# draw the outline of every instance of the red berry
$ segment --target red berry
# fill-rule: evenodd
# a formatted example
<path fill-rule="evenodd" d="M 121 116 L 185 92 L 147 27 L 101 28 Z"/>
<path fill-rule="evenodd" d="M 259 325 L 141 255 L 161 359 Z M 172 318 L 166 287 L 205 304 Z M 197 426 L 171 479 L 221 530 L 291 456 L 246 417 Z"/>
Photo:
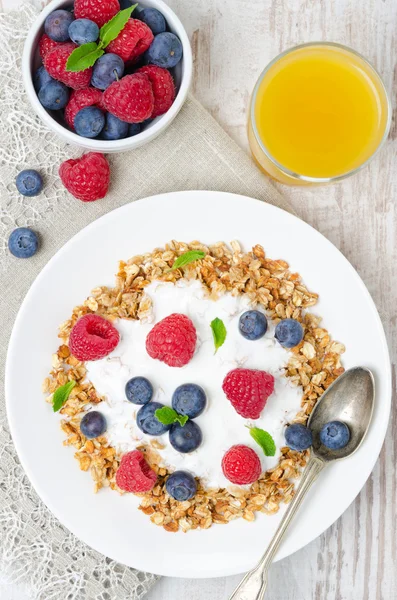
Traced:
<path fill-rule="evenodd" d="M 142 452 L 135 450 L 123 455 L 120 464 L 119 468 L 116 473 L 116 482 L 119 488 L 126 492 L 141 493 L 150 491 L 154 486 L 157 480 L 157 475 L 151 468 L 147 462 Z"/>
<path fill-rule="evenodd" d="M 59 169 L 59 174 L 63 184 L 68 191 L 75 197 L 80 200 L 87 202 L 94 201 L 103 198 L 106 194 L 108 190 L 110 178 L 110 169 L 107 161 L 103 154 L 97 153 L 88 153 L 77 159 L 71 159 L 62 163 Z"/>
<path fill-rule="evenodd" d="M 43 61 L 47 53 L 56 47 L 60 45 L 62 45 L 62 43 L 58 43 L 52 40 L 47 34 L 43 34 L 40 39 L 39 42 L 39 50 L 40 56 Z"/>
<path fill-rule="evenodd" d="M 105 51 L 119 55 L 125 62 L 133 61 L 147 50 L 151 44 L 154 38 L 154 36 L 150 28 L 142 21 L 135 19 L 129 19 L 123 29 L 115 40 L 113 40 L 107 47 Z"/>
<path fill-rule="evenodd" d="M 251 484 L 258 480 L 262 471 L 260 459 L 254 450 L 244 445 L 234 445 L 226 452 L 222 460 L 222 469 L 225 476 L 228 480 L 234 484 L 239 485 Z"/>
<path fill-rule="evenodd" d="M 224 379 L 222 386 L 223 390 L 238 414 L 245 418 L 254 419 L 258 419 L 266 404 L 268 397 L 274 392 L 274 377 L 266 372 L 258 370 L 242 369 L 236 369 L 229 372 Z"/>
<path fill-rule="evenodd" d="M 75 324 L 70 333 L 69 346 L 72 355 L 80 361 L 98 360 L 103 358 L 112 352 L 119 343 L 120 337 L 118 330 L 106 319 L 98 315 L 88 314 L 81 317 Z"/>
<path fill-rule="evenodd" d="M 197 337 L 196 330 L 192 322 L 186 315 L 174 313 L 165 318 L 154 326 L 147 336 L 146 343 L 146 348 L 149 355 L 153 358 L 164 362 L 171 367 L 181 367 L 187 364 L 193 357 L 196 345 Z"/>
<path fill-rule="evenodd" d="M 88 87 L 91 81 L 92 67 L 79 72 L 66 71 L 66 64 L 70 55 L 77 46 L 71 42 L 58 45 L 47 53 L 44 58 L 44 65 L 51 77 L 76 90 Z"/>
<path fill-rule="evenodd" d="M 152 86 L 147 76 L 141 73 L 137 74 L 127 75 L 120 80 L 113 83 L 106 89 L 103 95 L 103 100 L 105 108 L 111 113 L 123 121 L 130 123 L 139 123 L 151 117 L 154 106 L 154 98 Z"/>
<path fill-rule="evenodd" d="M 154 97 L 154 109 L 151 117 L 154 118 L 167 112 L 174 102 L 175 96 L 175 86 L 173 78 L 168 70 L 154 65 L 150 65 L 140 68 L 136 73 L 143 73 L 147 75 L 152 85 Z"/>
<path fill-rule="evenodd" d="M 103 108 L 102 103 L 102 92 L 96 88 L 90 87 L 79 90 L 74 90 L 71 95 L 65 110 L 64 116 L 67 123 L 71 129 L 74 129 L 74 118 L 81 109 L 90 106 L 98 106 L 99 108 Z"/>
<path fill-rule="evenodd" d="M 76 19 L 86 18 L 93 21 L 100 27 L 101 27 L 116 15 L 120 10 L 119 0 L 75 0 L 74 7 L 74 14 Z"/>

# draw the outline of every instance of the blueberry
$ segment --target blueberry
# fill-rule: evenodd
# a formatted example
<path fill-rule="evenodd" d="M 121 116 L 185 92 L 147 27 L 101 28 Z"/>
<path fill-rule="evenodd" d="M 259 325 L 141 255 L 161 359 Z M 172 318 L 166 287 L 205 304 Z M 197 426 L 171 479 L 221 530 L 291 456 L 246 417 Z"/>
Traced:
<path fill-rule="evenodd" d="M 239 331 L 246 339 L 251 340 L 257 340 L 263 337 L 267 330 L 267 321 L 266 317 L 262 312 L 255 310 L 249 310 L 242 314 L 239 320 Z"/>
<path fill-rule="evenodd" d="M 153 395 L 153 389 L 152 385 L 149 380 L 143 377 L 134 377 L 128 381 L 125 387 L 125 391 L 127 399 L 134 404 L 143 405 L 147 404 L 152 399 Z"/>
<path fill-rule="evenodd" d="M 175 67 L 180 61 L 182 57 L 183 51 L 181 42 L 177 36 L 169 32 L 164 32 L 155 36 L 153 41 L 146 54 L 148 62 L 167 69 Z"/>
<path fill-rule="evenodd" d="M 116 140 L 126 138 L 129 134 L 129 124 L 119 119 L 112 114 L 111 113 L 107 113 L 105 118 L 106 120 L 104 129 L 102 131 L 101 138 L 107 140 Z"/>
<path fill-rule="evenodd" d="M 207 402 L 205 392 L 199 385 L 187 383 L 180 386 L 176 389 L 172 397 L 172 408 L 180 414 L 188 416 L 190 418 L 194 418 L 200 415 L 204 410 Z"/>
<path fill-rule="evenodd" d="M 94 106 L 90 106 L 82 109 L 77 113 L 74 122 L 75 131 L 79 135 L 88 138 L 96 138 L 101 132 L 105 125 L 105 117 L 102 111 L 98 108 Z"/>
<path fill-rule="evenodd" d="M 323 445 L 330 449 L 335 450 L 341 449 L 345 447 L 348 443 L 350 439 L 350 432 L 348 427 L 345 423 L 338 421 L 332 421 L 323 426 L 320 432 L 320 440 Z"/>
<path fill-rule="evenodd" d="M 99 34 L 99 29 L 98 25 L 94 22 L 88 19 L 78 19 L 72 22 L 69 26 L 69 36 L 72 41 L 78 45 L 84 44 L 97 41 Z"/>
<path fill-rule="evenodd" d="M 64 108 L 68 102 L 70 93 L 68 87 L 62 83 L 56 80 L 52 80 L 44 85 L 40 90 L 38 94 L 39 101 L 43 106 L 49 110 L 59 110 Z"/>
<path fill-rule="evenodd" d="M 107 53 L 100 57 L 96 62 L 94 66 L 91 80 L 91 84 L 98 89 L 105 90 L 114 82 L 121 78 L 124 73 L 124 62 L 117 54 Z"/>
<path fill-rule="evenodd" d="M 82 434 L 89 439 L 92 439 L 100 436 L 106 431 L 107 425 L 106 420 L 103 414 L 98 411 L 90 411 L 85 414 L 81 420 L 80 425 L 80 429 Z"/>
<path fill-rule="evenodd" d="M 151 30 L 154 35 L 165 32 L 166 30 L 166 22 L 164 17 L 161 12 L 154 8 L 144 8 L 134 17 L 139 20 L 143 21 Z"/>
<path fill-rule="evenodd" d="M 54 79 L 49 75 L 44 66 L 40 66 L 36 71 L 33 78 L 34 87 L 37 93 L 44 85 L 45 85 L 50 82 Z"/>
<path fill-rule="evenodd" d="M 38 237 L 35 232 L 28 228 L 20 227 L 22 228 L 15 229 L 11 234 L 8 241 L 8 246 L 11 253 L 18 258 L 29 258 L 35 254 L 38 248 Z"/>
<path fill-rule="evenodd" d="M 275 331 L 275 337 L 283 347 L 288 348 L 292 348 L 298 345 L 302 341 L 304 332 L 302 326 L 299 322 L 294 319 L 289 318 L 281 321 L 277 324 Z"/>
<path fill-rule="evenodd" d="M 135 2 L 132 0 L 119 0 L 120 8 L 120 10 L 125 10 L 123 9 L 130 8 Z M 136 18 L 135 14 L 134 13 L 133 17 Z"/>
<path fill-rule="evenodd" d="M 288 426 L 285 432 L 285 438 L 287 446 L 294 450 L 299 451 L 303 451 L 309 448 L 312 444 L 312 434 L 310 429 L 301 424 L 292 424 Z"/>
<path fill-rule="evenodd" d="M 170 442 L 174 449 L 182 453 L 189 453 L 197 449 L 202 442 L 202 433 L 200 427 L 193 421 L 189 420 L 183 427 L 178 423 L 174 423 L 171 427 L 169 437 Z"/>
<path fill-rule="evenodd" d="M 162 424 L 155 416 L 154 412 L 158 409 L 163 408 L 164 405 L 158 402 L 150 402 L 140 408 L 137 414 L 137 424 L 140 429 L 145 433 L 149 435 L 158 436 L 163 434 L 170 429 L 171 426 Z"/>
<path fill-rule="evenodd" d="M 32 197 L 38 195 L 41 191 L 43 187 L 43 180 L 41 175 L 36 170 L 30 169 L 21 171 L 16 178 L 16 186 L 18 190 L 21 194 L 25 196 Z"/>
<path fill-rule="evenodd" d="M 57 10 L 52 13 L 46 18 L 44 26 L 45 32 L 53 41 L 58 42 L 64 42 L 69 40 L 69 27 L 74 19 L 72 13 L 66 10 Z"/>
<path fill-rule="evenodd" d="M 134 124 L 129 124 L 128 132 L 128 136 L 131 137 L 136 135 L 140 133 L 141 131 L 141 124 L 139 123 L 132 123 Z"/>
<path fill-rule="evenodd" d="M 169 476 L 166 482 L 166 489 L 169 495 L 176 500 L 182 502 L 193 498 L 197 491 L 197 484 L 193 476 L 186 471 L 180 470 L 181 471 L 176 471 Z"/>

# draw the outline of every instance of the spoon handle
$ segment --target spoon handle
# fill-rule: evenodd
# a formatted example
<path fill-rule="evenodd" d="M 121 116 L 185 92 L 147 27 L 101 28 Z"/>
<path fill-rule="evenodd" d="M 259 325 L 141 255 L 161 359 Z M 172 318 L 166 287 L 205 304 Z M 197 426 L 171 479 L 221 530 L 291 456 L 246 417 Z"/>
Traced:
<path fill-rule="evenodd" d="M 267 584 L 267 572 L 285 533 L 299 508 L 306 494 L 317 477 L 324 467 L 326 463 L 318 457 L 311 455 L 306 467 L 303 472 L 299 485 L 276 532 L 263 556 L 256 567 L 247 573 L 230 598 L 230 600 L 263 600 Z"/>

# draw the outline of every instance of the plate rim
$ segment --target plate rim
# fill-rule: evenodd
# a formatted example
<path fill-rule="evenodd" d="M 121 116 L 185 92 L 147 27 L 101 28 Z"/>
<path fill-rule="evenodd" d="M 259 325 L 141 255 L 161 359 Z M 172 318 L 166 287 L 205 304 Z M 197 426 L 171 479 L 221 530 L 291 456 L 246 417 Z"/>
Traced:
<path fill-rule="evenodd" d="M 392 391 L 392 378 L 390 358 L 387 340 L 381 319 L 374 301 L 363 280 L 350 262 L 338 248 L 324 235 L 298 216 L 265 201 L 242 194 L 212 190 L 179 190 L 181 191 L 156 194 L 127 203 L 110 211 L 83 227 L 58 249 L 48 262 L 44 266 L 33 281 L 21 304 L 14 322 L 7 350 L 5 372 L 5 399 L 7 418 L 13 443 L 17 452 L 18 458 L 33 488 L 51 513 L 59 520 L 61 524 L 74 534 L 78 539 L 103 555 L 103 551 L 89 544 L 83 540 L 73 526 L 70 526 L 68 518 L 58 512 L 57 508 L 42 489 L 33 472 L 26 468 L 23 453 L 20 445 L 12 411 L 10 398 L 11 394 L 11 362 L 17 335 L 18 327 L 31 296 L 60 254 L 88 231 L 97 227 L 100 222 L 105 221 L 115 214 L 129 211 L 136 204 L 151 201 L 165 201 L 170 197 L 178 196 L 211 195 L 232 196 L 262 205 L 268 210 L 282 213 L 293 220 L 299 220 L 303 225 L 311 230 L 314 235 L 324 239 L 340 256 L 366 296 L 375 320 L 387 361 L 387 375 L 385 395 L 388 400 L 387 406 L 382 406 L 382 414 L 384 418 L 383 430 L 379 431 L 380 435 L 379 449 L 372 455 L 372 460 L 367 463 L 370 467 L 368 474 L 354 497 L 336 519 L 324 520 L 320 530 L 314 536 L 310 535 L 304 542 L 296 545 L 295 549 L 283 552 L 279 550 L 275 558 L 276 562 L 300 550 L 325 532 L 333 523 L 337 521 L 354 501 L 365 485 L 378 459 L 383 446 L 390 418 Z M 164 576 L 194 578 L 211 578 L 234 575 L 243 572 L 234 568 L 217 568 L 209 573 L 205 572 L 198 574 L 185 571 L 182 575 L 180 569 L 173 572 L 149 569 L 145 561 L 132 567 L 139 570 L 154 572 L 158 575 Z M 108 556 L 113 560 L 125 564 L 120 558 Z"/>

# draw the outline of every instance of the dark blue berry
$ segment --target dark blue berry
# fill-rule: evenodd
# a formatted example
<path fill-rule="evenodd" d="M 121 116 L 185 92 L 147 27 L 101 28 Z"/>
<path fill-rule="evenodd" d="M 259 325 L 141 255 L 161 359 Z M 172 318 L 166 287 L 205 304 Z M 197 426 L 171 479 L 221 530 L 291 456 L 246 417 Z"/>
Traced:
<path fill-rule="evenodd" d="M 120 8 L 120 10 L 125 10 L 123 9 L 130 8 L 135 2 L 132 0 L 119 0 Z M 136 17 L 135 13 L 132 14 L 133 18 L 137 18 Z"/>
<path fill-rule="evenodd" d="M 85 414 L 81 420 L 80 425 L 80 429 L 82 434 L 89 439 L 92 439 L 100 436 L 106 431 L 107 425 L 106 420 L 103 414 L 98 411 L 90 411 Z"/>
<path fill-rule="evenodd" d="M 145 433 L 149 435 L 158 436 L 163 434 L 170 429 L 171 426 L 162 424 L 156 417 L 154 413 L 157 409 L 161 409 L 164 405 L 158 402 L 151 402 L 146 404 L 140 408 L 137 414 L 137 424 L 140 429 Z"/>
<path fill-rule="evenodd" d="M 200 415 L 204 410 L 207 402 L 205 392 L 199 385 L 187 383 L 180 386 L 176 389 L 172 397 L 172 408 L 181 415 L 185 415 L 190 418 L 194 418 Z"/>
<path fill-rule="evenodd" d="M 255 310 L 249 310 L 242 314 L 239 320 L 239 331 L 246 339 L 251 340 L 257 340 L 263 337 L 267 330 L 267 321 L 266 317 L 262 312 Z"/>
<path fill-rule="evenodd" d="M 202 433 L 200 427 L 193 421 L 189 421 L 182 427 L 179 423 L 174 423 L 171 427 L 169 437 L 170 442 L 174 449 L 182 453 L 189 453 L 197 449 L 202 442 Z"/>
<path fill-rule="evenodd" d="M 121 78 L 124 73 L 124 62 L 117 54 L 107 53 L 100 57 L 96 62 L 94 66 L 91 80 L 91 84 L 98 89 L 103 90 L 107 89 L 111 84 Z"/>
<path fill-rule="evenodd" d="M 294 450 L 299 451 L 303 451 L 309 448 L 312 444 L 312 434 L 310 429 L 301 424 L 292 424 L 288 426 L 285 432 L 285 438 L 287 446 Z"/>
<path fill-rule="evenodd" d="M 193 498 L 197 491 L 197 484 L 194 478 L 190 473 L 180 470 L 182 471 L 176 471 L 169 476 L 166 482 L 166 489 L 168 494 L 177 501 L 183 502 Z"/>
<path fill-rule="evenodd" d="M 101 132 L 105 125 L 105 117 L 103 112 L 98 108 L 94 106 L 90 106 L 82 109 L 77 113 L 74 122 L 74 127 L 77 134 L 87 138 L 96 138 Z"/>
<path fill-rule="evenodd" d="M 137 135 L 141 132 L 141 124 L 139 123 L 132 123 L 134 124 L 129 124 L 128 132 L 128 136 L 131 137 Z"/>
<path fill-rule="evenodd" d="M 275 337 L 283 347 L 288 348 L 292 348 L 298 345 L 302 341 L 304 333 L 302 325 L 294 319 L 289 318 L 281 321 L 277 324 L 275 331 Z"/>
<path fill-rule="evenodd" d="M 135 18 L 144 22 L 151 30 L 154 35 L 161 33 L 166 31 L 166 22 L 164 17 L 161 12 L 154 8 L 145 8 L 138 12 Z"/>
<path fill-rule="evenodd" d="M 69 24 L 69 36 L 72 41 L 78 45 L 84 44 L 97 41 L 99 34 L 99 29 L 98 25 L 94 22 L 88 19 L 78 19 Z"/>
<path fill-rule="evenodd" d="M 40 92 L 38 91 L 45 85 L 51 81 L 53 81 L 53 78 L 49 75 L 44 66 L 40 66 L 36 71 L 34 75 L 33 81 L 36 92 Z"/>
<path fill-rule="evenodd" d="M 338 421 L 332 421 L 323 426 L 320 432 L 320 440 L 323 445 L 330 449 L 334 450 L 338 450 L 344 448 L 348 443 L 350 439 L 350 433 L 349 429 L 345 423 Z"/>
<path fill-rule="evenodd" d="M 46 18 L 44 26 L 45 32 L 53 41 L 60 42 L 64 42 L 69 40 L 69 27 L 74 19 L 70 11 L 60 9 L 53 12 Z"/>
<path fill-rule="evenodd" d="M 22 227 L 14 230 L 11 234 L 8 241 L 8 246 L 11 253 L 18 258 L 29 258 L 34 255 L 37 251 L 39 243 L 38 237 L 36 233 L 30 229 Z"/>
<path fill-rule="evenodd" d="M 38 94 L 39 101 L 43 106 L 49 110 L 59 110 L 64 108 L 68 102 L 70 93 L 68 87 L 59 81 L 53 80 L 44 85 L 40 90 Z"/>
<path fill-rule="evenodd" d="M 103 130 L 101 135 L 102 139 L 107 140 L 115 140 L 122 139 L 127 137 L 129 133 L 129 124 L 119 119 L 112 114 L 108 112 L 105 116 L 105 126 Z"/>
<path fill-rule="evenodd" d="M 21 171 L 16 178 L 16 186 L 18 190 L 21 194 L 25 196 L 32 197 L 38 195 L 41 191 L 43 187 L 43 180 L 41 175 L 36 170 L 30 169 Z"/>
<path fill-rule="evenodd" d="M 147 404 L 152 399 L 153 395 L 153 387 L 149 380 L 143 377 L 134 377 L 128 381 L 125 387 L 125 391 L 127 399 L 134 404 L 143 405 Z"/>
<path fill-rule="evenodd" d="M 164 32 L 155 36 L 153 41 L 146 54 L 146 58 L 149 63 L 168 69 L 175 67 L 180 61 L 182 57 L 183 51 L 182 43 L 177 36 L 169 32 Z"/>

